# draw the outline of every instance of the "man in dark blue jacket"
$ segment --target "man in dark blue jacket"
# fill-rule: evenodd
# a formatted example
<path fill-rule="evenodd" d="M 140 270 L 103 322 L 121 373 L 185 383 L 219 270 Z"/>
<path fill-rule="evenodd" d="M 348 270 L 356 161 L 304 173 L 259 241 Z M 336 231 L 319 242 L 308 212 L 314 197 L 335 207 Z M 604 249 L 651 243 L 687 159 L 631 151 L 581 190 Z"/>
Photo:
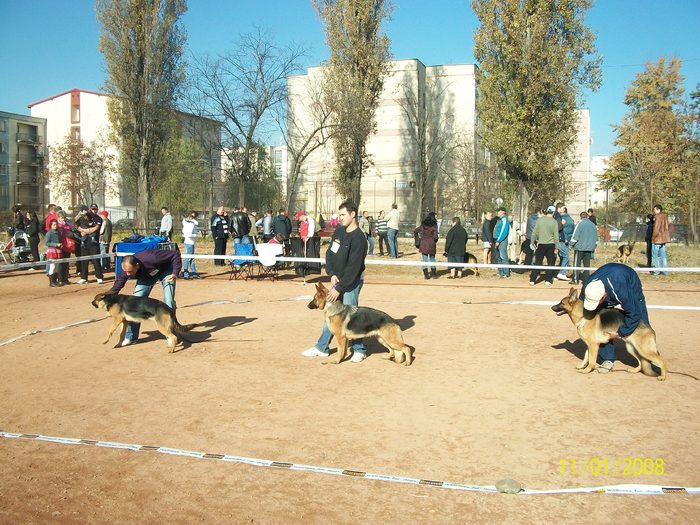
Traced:
<path fill-rule="evenodd" d="M 597 370 L 601 373 L 606 373 L 613 369 L 615 358 L 615 353 L 612 341 L 617 338 L 628 336 L 633 333 L 642 321 L 650 326 L 646 304 L 641 282 L 636 272 L 626 265 L 617 263 L 609 263 L 602 266 L 597 270 L 585 281 L 579 298 L 584 301 L 584 310 L 592 313 L 601 307 L 606 308 L 620 306 L 624 314 L 624 321 L 617 331 L 609 333 L 610 337 L 609 342 L 600 346 L 599 355 L 603 362 Z"/>

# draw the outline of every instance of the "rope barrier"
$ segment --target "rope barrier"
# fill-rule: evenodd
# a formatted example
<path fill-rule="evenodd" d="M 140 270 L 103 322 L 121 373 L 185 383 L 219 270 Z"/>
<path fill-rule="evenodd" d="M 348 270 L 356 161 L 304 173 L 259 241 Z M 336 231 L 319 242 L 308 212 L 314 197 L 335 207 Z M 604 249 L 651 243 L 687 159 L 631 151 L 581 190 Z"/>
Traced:
<path fill-rule="evenodd" d="M 68 445 L 81 445 L 126 450 L 134 452 L 150 452 L 201 459 L 207 459 L 223 462 L 229 462 L 260 467 L 366 479 L 396 483 L 408 484 L 472 492 L 495 493 L 499 492 L 495 485 L 476 485 L 437 480 L 372 473 L 356 469 L 345 469 L 293 463 L 216 453 L 208 453 L 167 447 L 84 439 L 0 431 L 0 437 L 8 439 L 22 439 Z M 518 494 L 527 495 L 593 493 L 640 495 L 667 494 L 687 494 L 696 495 L 700 494 L 700 487 L 671 486 L 638 484 L 622 484 L 591 487 L 544 489 L 522 489 Z"/>

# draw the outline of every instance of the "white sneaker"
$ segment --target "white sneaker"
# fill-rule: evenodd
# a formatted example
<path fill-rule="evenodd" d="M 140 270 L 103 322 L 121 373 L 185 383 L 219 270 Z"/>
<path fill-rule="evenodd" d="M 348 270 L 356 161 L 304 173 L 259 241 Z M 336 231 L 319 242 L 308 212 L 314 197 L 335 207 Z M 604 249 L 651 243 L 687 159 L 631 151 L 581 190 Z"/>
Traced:
<path fill-rule="evenodd" d="M 87 284 L 88 282 L 88 281 L 84 279 L 80 279 L 77 283 L 78 284 Z"/>
<path fill-rule="evenodd" d="M 552 282 L 546 281 L 544 283 L 545 286 L 551 286 L 552 284 Z"/>
<path fill-rule="evenodd" d="M 356 363 L 362 362 L 365 358 L 366 360 L 366 356 L 367 355 L 356 352 L 354 352 L 350 360 L 351 362 Z"/>
<path fill-rule="evenodd" d="M 123 347 L 125 347 L 130 345 L 134 342 L 130 339 L 126 338 L 125 337 L 120 346 Z"/>
<path fill-rule="evenodd" d="M 103 284 L 104 282 L 104 280 L 102 279 L 98 279 L 96 280 L 97 284 Z"/>
<path fill-rule="evenodd" d="M 606 374 L 613 370 L 614 364 L 612 361 L 606 360 L 597 368 L 598 373 Z"/>
<path fill-rule="evenodd" d="M 302 352 L 302 355 L 308 357 L 328 357 L 330 353 L 326 352 L 322 352 L 319 350 L 314 346 L 313 346 L 308 349 Z"/>
<path fill-rule="evenodd" d="M 530 281 L 529 284 L 530 286 L 534 286 L 535 284 L 535 282 L 534 281 Z"/>
<path fill-rule="evenodd" d="M 568 281 L 568 277 L 567 276 L 562 274 L 559 274 L 555 277 L 559 280 Z"/>
<path fill-rule="evenodd" d="M 35 271 L 35 268 L 31 267 L 26 270 L 28 271 Z"/>

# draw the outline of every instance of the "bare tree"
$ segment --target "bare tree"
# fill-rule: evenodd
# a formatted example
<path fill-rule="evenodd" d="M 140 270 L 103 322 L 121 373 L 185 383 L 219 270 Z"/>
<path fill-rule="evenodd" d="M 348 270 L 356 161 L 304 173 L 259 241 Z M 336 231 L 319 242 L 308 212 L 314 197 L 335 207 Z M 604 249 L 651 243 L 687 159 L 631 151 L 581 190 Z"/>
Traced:
<path fill-rule="evenodd" d="M 102 25 L 99 48 L 104 55 L 109 75 L 105 87 L 106 91 L 114 96 L 108 102 L 109 115 L 121 153 L 122 170 L 128 182 L 134 183 L 137 192 L 136 221 L 140 228 L 147 228 L 151 193 L 160 157 L 171 134 L 172 110 L 184 72 L 181 61 L 186 35 L 179 22 L 186 9 L 186 0 L 97 0 L 97 16 Z"/>
<path fill-rule="evenodd" d="M 334 132 L 337 128 L 333 121 L 333 107 L 324 95 L 324 77 L 316 78 L 310 75 L 302 80 L 290 81 L 290 85 L 296 88 L 289 91 L 285 119 L 277 118 L 287 147 L 290 168 L 287 177 L 286 200 L 286 209 L 290 208 L 293 195 L 300 175 L 306 161 L 312 153 L 326 144 L 333 136 Z"/>
<path fill-rule="evenodd" d="M 399 88 L 400 94 L 397 100 L 404 116 L 407 132 L 405 148 L 415 167 L 415 180 L 418 205 L 415 218 L 416 226 L 420 223 L 424 214 L 431 206 L 431 197 L 436 197 L 435 186 L 441 174 L 446 171 L 451 151 L 456 145 L 456 137 L 454 113 L 454 105 L 448 83 L 439 78 L 433 77 L 426 79 L 423 92 L 420 85 L 409 77 L 404 79 Z"/>
<path fill-rule="evenodd" d="M 266 131 L 265 126 L 272 124 L 264 119 L 269 111 L 286 100 L 287 92 L 287 77 L 299 69 L 298 60 L 305 55 L 305 50 L 293 45 L 284 48 L 276 45 L 269 33 L 259 30 L 241 36 L 233 49 L 224 52 L 217 57 L 205 56 L 194 58 L 190 74 L 190 87 L 186 102 L 188 111 L 219 121 L 222 126 L 221 146 L 232 166 L 233 174 L 239 181 L 239 204 L 245 203 L 245 184 L 254 174 L 259 138 Z"/>

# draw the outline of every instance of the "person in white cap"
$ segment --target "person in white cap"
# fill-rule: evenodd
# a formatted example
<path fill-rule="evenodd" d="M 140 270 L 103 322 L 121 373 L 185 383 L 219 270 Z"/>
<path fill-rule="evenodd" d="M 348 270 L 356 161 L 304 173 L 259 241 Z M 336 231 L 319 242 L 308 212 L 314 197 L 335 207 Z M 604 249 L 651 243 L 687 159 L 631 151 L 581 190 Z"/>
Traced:
<path fill-rule="evenodd" d="M 598 373 L 607 373 L 613 369 L 615 358 L 615 352 L 612 340 L 628 336 L 633 333 L 642 321 L 650 326 L 645 299 L 642 289 L 642 284 L 636 272 L 627 265 L 616 263 L 609 263 L 602 266 L 597 270 L 585 281 L 579 298 L 584 301 L 584 314 L 596 311 L 601 308 L 621 307 L 624 315 L 624 323 L 614 332 L 609 332 L 609 342 L 600 347 L 599 354 L 602 364 L 598 369 Z"/>

